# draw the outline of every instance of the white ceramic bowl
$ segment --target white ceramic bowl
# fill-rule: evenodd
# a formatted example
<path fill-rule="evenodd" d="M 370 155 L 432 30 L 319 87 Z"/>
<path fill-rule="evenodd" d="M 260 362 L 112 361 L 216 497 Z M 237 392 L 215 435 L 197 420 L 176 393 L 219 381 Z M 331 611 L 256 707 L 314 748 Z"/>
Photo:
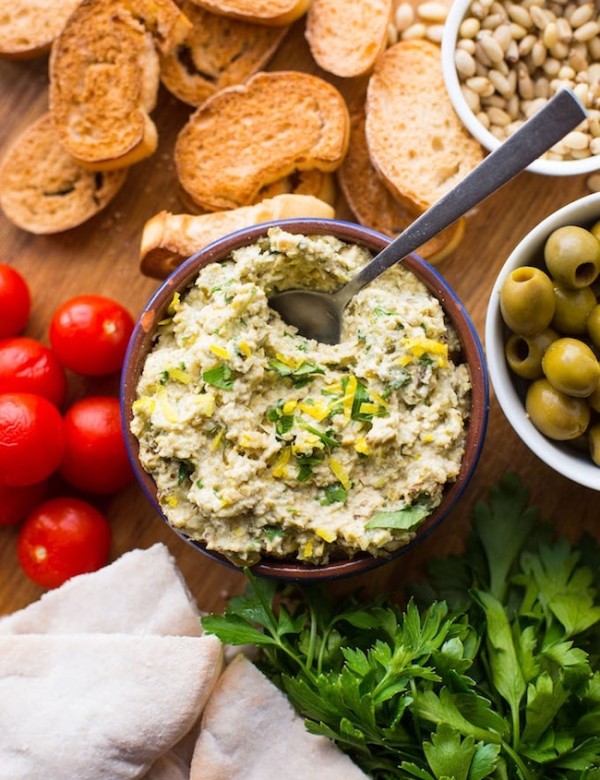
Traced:
<path fill-rule="evenodd" d="M 557 472 L 577 483 L 600 491 L 600 467 L 596 466 L 585 452 L 579 452 L 567 444 L 550 440 L 537 430 L 526 415 L 523 391 L 525 385 L 509 369 L 505 358 L 504 349 L 508 333 L 500 312 L 500 290 L 508 274 L 519 266 L 528 265 L 543 267 L 543 246 L 550 233 L 561 226 L 572 225 L 588 227 L 600 218 L 600 193 L 594 193 L 571 203 L 552 214 L 535 227 L 515 248 L 500 271 L 490 297 L 487 313 L 485 331 L 485 341 L 489 374 L 497 399 L 507 419 L 524 443 L 543 461 Z"/>
<path fill-rule="evenodd" d="M 447 91 L 456 112 L 468 131 L 489 151 L 495 150 L 501 143 L 493 134 L 482 125 L 468 105 L 462 92 L 455 64 L 454 57 L 459 28 L 473 0 L 454 0 L 445 23 L 442 44 L 442 68 Z M 527 170 L 534 173 L 555 176 L 588 174 L 600 169 L 600 155 L 594 155 L 588 158 L 577 160 L 554 161 L 540 158 L 528 166 Z"/>

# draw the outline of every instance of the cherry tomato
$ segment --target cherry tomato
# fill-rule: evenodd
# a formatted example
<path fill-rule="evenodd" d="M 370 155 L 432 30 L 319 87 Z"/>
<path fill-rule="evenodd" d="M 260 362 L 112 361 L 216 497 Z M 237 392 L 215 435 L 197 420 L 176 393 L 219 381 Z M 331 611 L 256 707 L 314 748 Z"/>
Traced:
<path fill-rule="evenodd" d="M 128 342 L 134 326 L 133 319 L 127 310 L 116 301 L 97 295 L 80 295 L 66 301 L 55 312 L 50 324 L 50 340 L 58 358 L 65 367 L 77 373 L 87 376 L 101 376 L 119 371 L 122 366 Z"/>
<path fill-rule="evenodd" d="M 26 519 L 18 537 L 17 550 L 19 562 L 26 575 L 40 586 L 47 588 L 58 587 L 71 577 L 80 574 L 95 571 L 107 563 L 111 539 L 111 530 L 107 519 L 89 503 L 78 499 L 65 497 L 51 499 L 38 506 Z"/>
<path fill-rule="evenodd" d="M 133 481 L 133 474 L 127 454 L 121 427 L 120 405 L 118 399 L 111 397 L 99 396 L 85 398 L 72 405 L 64 417 L 65 451 L 60 470 L 63 477 L 76 488 L 93 493 L 103 494 L 115 492 Z"/>
<path fill-rule="evenodd" d="M 0 526 L 5 526 L 14 525 L 20 522 L 42 501 L 46 494 L 47 486 L 47 482 L 45 481 L 39 483 L 22 487 L 11 487 L 0 485 Z"/>
<path fill-rule="evenodd" d="M 6 393 L 0 395 L 0 483 L 14 487 L 29 485 L 42 481 L 59 467 L 64 451 L 63 421 L 56 407 L 45 398 L 36 394 L 24 393 Z"/>
<path fill-rule="evenodd" d="M 5 264 L 0 264 L 0 338 L 15 336 L 21 333 L 25 327 L 29 318 L 31 298 L 28 286 L 21 274 L 13 268 Z"/>
<path fill-rule="evenodd" d="M 40 342 L 26 336 L 0 340 L 0 393 L 13 392 L 17 393 L 22 392 L 33 393 L 44 396 L 58 408 L 63 402 L 65 397 L 67 385 L 66 375 L 64 369 L 51 349 Z"/>

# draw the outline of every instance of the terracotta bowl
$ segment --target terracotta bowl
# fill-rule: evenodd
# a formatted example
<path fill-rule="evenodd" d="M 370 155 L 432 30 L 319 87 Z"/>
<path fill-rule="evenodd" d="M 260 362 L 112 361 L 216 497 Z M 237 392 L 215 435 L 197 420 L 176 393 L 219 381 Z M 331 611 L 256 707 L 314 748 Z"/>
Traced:
<path fill-rule="evenodd" d="M 464 360 L 469 366 L 472 385 L 470 417 L 468 421 L 465 453 L 457 480 L 447 485 L 442 502 L 417 530 L 415 538 L 390 556 L 382 557 L 360 554 L 351 559 L 337 560 L 321 566 L 287 559 L 264 558 L 251 569 L 259 575 L 299 581 L 331 579 L 364 573 L 406 553 L 433 531 L 456 503 L 473 475 L 485 436 L 489 405 L 487 372 L 481 344 L 474 326 L 459 299 L 442 277 L 426 261 L 412 254 L 403 262 L 440 301 L 461 342 Z M 336 235 L 341 240 L 362 245 L 374 253 L 381 251 L 390 241 L 387 236 L 353 223 L 322 219 L 293 219 L 262 224 L 228 235 L 196 253 L 175 270 L 160 286 L 145 306 L 133 332 L 126 357 L 122 376 L 121 397 L 124 432 L 130 459 L 138 481 L 155 509 L 166 521 L 158 503 L 155 482 L 139 463 L 137 439 L 129 430 L 136 389 L 147 355 L 152 346 L 158 322 L 162 319 L 175 291 L 183 291 L 192 284 L 199 270 L 208 263 L 223 260 L 235 249 L 254 242 L 275 225 L 293 233 Z M 233 568 L 237 568 L 223 556 L 173 528 L 176 533 L 193 547 L 214 560 Z"/>

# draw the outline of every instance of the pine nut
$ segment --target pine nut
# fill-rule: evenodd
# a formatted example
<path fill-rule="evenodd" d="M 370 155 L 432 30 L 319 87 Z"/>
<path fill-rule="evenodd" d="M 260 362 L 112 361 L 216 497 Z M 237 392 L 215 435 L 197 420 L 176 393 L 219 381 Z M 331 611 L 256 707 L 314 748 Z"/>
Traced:
<path fill-rule="evenodd" d="M 600 60 L 600 38 L 596 36 L 587 42 L 587 49 L 589 53 L 590 58 L 594 61 Z"/>
<path fill-rule="evenodd" d="M 534 93 L 533 97 L 538 98 L 538 97 L 547 98 L 550 96 L 550 87 L 548 79 L 544 77 L 539 77 L 536 81 L 534 85 Z"/>
<path fill-rule="evenodd" d="M 527 29 L 524 27 L 514 22 L 511 22 L 510 27 L 511 37 L 517 42 L 522 40 L 527 34 Z"/>
<path fill-rule="evenodd" d="M 522 58 L 529 55 L 533 47 L 537 41 L 536 36 L 529 34 L 519 42 L 519 52 Z"/>
<path fill-rule="evenodd" d="M 552 57 L 559 60 L 563 60 L 567 58 L 569 53 L 569 48 L 568 44 L 562 41 L 558 40 L 550 49 L 550 53 Z"/>
<path fill-rule="evenodd" d="M 579 28 L 591 20 L 594 14 L 594 7 L 590 2 L 577 7 L 570 16 L 569 21 L 572 28 Z"/>
<path fill-rule="evenodd" d="M 557 60 L 553 58 L 547 58 L 543 65 L 543 69 L 547 76 L 551 78 L 556 77 L 561 66 L 561 63 Z"/>
<path fill-rule="evenodd" d="M 580 131 L 575 130 L 568 133 L 562 140 L 563 144 L 568 148 L 572 150 L 580 150 L 587 149 L 589 145 L 590 139 L 589 135 Z"/>
<path fill-rule="evenodd" d="M 401 39 L 404 40 L 422 39 L 425 38 L 426 32 L 426 24 L 417 22 L 413 24 L 401 33 Z"/>
<path fill-rule="evenodd" d="M 520 63 L 517 67 L 517 86 L 520 97 L 524 100 L 530 100 L 534 98 L 534 86 L 528 70 L 524 63 Z"/>
<path fill-rule="evenodd" d="M 426 34 L 426 39 L 434 43 L 440 44 L 442 40 L 444 28 L 444 24 L 432 24 L 427 27 Z"/>
<path fill-rule="evenodd" d="M 551 21 L 548 13 L 538 6 L 536 5 L 530 9 L 530 15 L 534 25 L 541 31 L 545 30 L 545 29 Z"/>
<path fill-rule="evenodd" d="M 442 23 L 447 19 L 448 10 L 446 6 L 442 3 L 431 0 L 429 1 L 423 2 L 418 5 L 416 11 L 419 18 L 430 23 Z"/>
<path fill-rule="evenodd" d="M 592 63 L 587 70 L 588 79 L 588 83 L 592 84 L 600 81 L 600 63 Z"/>
<path fill-rule="evenodd" d="M 504 23 L 505 20 L 503 16 L 498 14 L 489 14 L 486 18 L 482 20 L 482 28 L 485 29 L 492 30 L 496 29 L 499 25 Z"/>
<path fill-rule="evenodd" d="M 490 123 L 499 127 L 504 127 L 508 126 L 512 122 L 511 118 L 508 113 L 501 108 L 495 106 L 491 106 L 487 112 L 490 119 Z"/>
<path fill-rule="evenodd" d="M 511 20 L 525 28 L 531 27 L 533 23 L 530 15 L 526 8 L 520 5 L 514 4 L 509 4 L 507 8 L 508 15 Z"/>
<path fill-rule="evenodd" d="M 558 43 L 559 39 L 558 29 L 555 22 L 550 22 L 546 27 L 543 32 L 543 36 L 542 37 L 544 45 L 549 49 L 553 47 Z"/>
<path fill-rule="evenodd" d="M 595 21 L 589 21 L 574 30 L 573 36 L 576 40 L 585 42 L 590 41 L 600 32 L 600 25 Z"/>
<path fill-rule="evenodd" d="M 567 20 L 563 17 L 559 17 L 556 22 L 556 26 L 558 31 L 559 39 L 564 42 L 569 42 L 572 38 L 573 32 L 571 26 Z"/>
<path fill-rule="evenodd" d="M 600 139 L 599 137 L 595 137 L 591 139 L 589 148 L 592 155 L 595 155 L 600 154 Z"/>
<path fill-rule="evenodd" d="M 505 55 L 512 40 L 510 26 L 507 22 L 504 22 L 496 28 L 493 33 L 494 38 L 500 46 Z"/>
<path fill-rule="evenodd" d="M 516 64 L 519 60 L 519 55 L 518 46 L 516 41 L 512 40 L 505 54 L 505 59 L 508 63 L 512 65 Z M 515 72 L 514 70 L 510 72 Z"/>
<path fill-rule="evenodd" d="M 477 113 L 481 107 L 480 98 L 479 94 L 472 89 L 465 85 L 464 84 L 461 88 L 462 93 L 469 108 L 472 112 Z"/>
<path fill-rule="evenodd" d="M 557 74 L 559 79 L 568 80 L 574 80 L 576 75 L 575 70 L 571 67 L 567 65 L 563 65 L 560 69 Z"/>
<path fill-rule="evenodd" d="M 477 40 L 475 46 L 475 56 L 477 60 L 488 68 L 492 68 L 492 62 L 489 58 L 485 50 L 482 45 L 482 40 Z"/>
<path fill-rule="evenodd" d="M 465 78 L 469 78 L 475 75 L 475 61 L 469 53 L 463 49 L 457 49 L 455 53 L 455 65 L 459 74 Z"/>
<path fill-rule="evenodd" d="M 477 120 L 483 125 L 485 129 L 489 129 L 490 125 L 490 121 L 488 116 L 486 112 L 485 111 L 481 111 L 476 114 L 476 116 Z"/>
<path fill-rule="evenodd" d="M 475 43 L 473 39 L 461 39 L 457 45 L 457 50 L 463 50 L 467 52 L 471 55 L 475 55 Z"/>
<path fill-rule="evenodd" d="M 474 77 L 466 80 L 466 85 L 481 97 L 490 97 L 494 92 L 494 88 L 488 78 L 482 77 Z"/>
<path fill-rule="evenodd" d="M 387 29 L 387 38 L 388 46 L 393 46 L 398 40 L 399 35 L 398 31 L 396 27 L 393 23 L 389 23 Z"/>
<path fill-rule="evenodd" d="M 497 70 L 490 70 L 488 74 L 489 79 L 496 91 L 506 98 L 510 97 L 514 90 L 511 89 L 508 79 L 501 73 Z"/>
<path fill-rule="evenodd" d="M 547 50 L 545 45 L 541 40 L 537 40 L 533 46 L 531 53 L 531 57 L 532 63 L 534 67 L 541 67 L 545 63 L 547 56 Z"/>
<path fill-rule="evenodd" d="M 394 17 L 394 23 L 399 33 L 403 32 L 413 24 L 415 16 L 414 10 L 411 4 L 407 2 L 403 2 L 397 7 Z"/>
<path fill-rule="evenodd" d="M 461 38 L 474 38 L 480 30 L 481 25 L 479 20 L 473 17 L 467 17 L 461 24 L 459 30 L 459 34 Z"/>

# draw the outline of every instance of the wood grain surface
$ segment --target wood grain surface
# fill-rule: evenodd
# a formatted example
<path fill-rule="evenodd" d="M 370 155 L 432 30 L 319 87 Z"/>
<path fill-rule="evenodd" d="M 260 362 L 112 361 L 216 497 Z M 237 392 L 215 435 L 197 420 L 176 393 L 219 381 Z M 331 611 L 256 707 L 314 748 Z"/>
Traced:
<path fill-rule="evenodd" d="M 138 247 L 144 222 L 162 208 L 182 214 L 172 156 L 175 137 L 191 110 L 161 89 L 158 106 L 154 114 L 161 143 L 155 155 L 132 168 L 126 184 L 111 206 L 81 227 L 53 236 L 33 236 L 14 227 L 0 213 L 0 262 L 12 264 L 28 279 L 34 308 L 25 334 L 47 342 L 50 317 L 58 304 L 72 295 L 93 292 L 110 296 L 124 303 L 135 317 L 158 283 L 138 272 Z M 544 516 L 573 540 L 586 530 L 600 540 L 600 523 L 597 494 L 556 474 L 529 451 L 507 423 L 492 394 L 490 419 L 485 447 L 476 473 L 457 508 L 421 546 L 370 574 L 335 584 L 336 589 L 349 589 L 364 585 L 373 591 L 385 588 L 401 594 L 405 582 L 422 576 L 425 562 L 436 554 L 462 551 L 472 504 L 487 495 L 488 489 L 507 469 L 518 472 Z M 465 239 L 459 249 L 437 267 L 462 299 L 483 340 L 486 306 L 496 274 L 514 246 L 541 219 L 571 201 L 588 193 L 585 177 L 550 178 L 523 173 L 469 215 Z M 181 541 L 154 512 L 136 484 L 114 496 L 94 502 L 109 517 L 113 530 L 111 560 L 130 549 L 163 541 L 173 553 L 202 610 L 220 610 L 227 596 L 243 588 L 244 576 L 205 557 Z M 28 61 L 0 63 L 0 156 L 21 130 L 47 109 L 47 57 Z M 16 544 L 18 528 L 0 528 L 0 614 L 10 613 L 38 598 L 44 592 L 25 578 L 17 563 Z M 302 69 L 323 75 L 310 58 L 300 20 L 289 33 L 269 69 Z M 88 381 L 69 375 L 69 402 L 89 393 L 118 394 L 118 377 Z M 364 93 L 365 81 L 330 78 L 350 101 Z M 348 219 L 350 213 L 340 198 L 337 215 Z M 55 493 L 68 492 L 59 482 L 52 487 Z"/>

